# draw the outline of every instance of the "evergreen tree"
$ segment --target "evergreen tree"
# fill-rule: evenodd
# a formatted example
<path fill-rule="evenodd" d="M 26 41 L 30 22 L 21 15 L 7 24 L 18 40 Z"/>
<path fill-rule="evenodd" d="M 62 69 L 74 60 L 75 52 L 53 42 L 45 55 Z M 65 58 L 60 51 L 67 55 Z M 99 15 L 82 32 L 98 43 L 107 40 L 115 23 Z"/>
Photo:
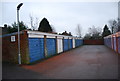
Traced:
<path fill-rule="evenodd" d="M 45 32 L 53 32 L 52 28 L 49 23 L 47 19 L 45 18 L 43 18 L 40 23 L 39 26 L 38 31 Z"/>
<path fill-rule="evenodd" d="M 105 25 L 103 29 L 102 37 L 103 37 L 107 36 L 111 34 L 110 30 L 109 30 L 107 25 Z"/>
<path fill-rule="evenodd" d="M 13 26 L 9 26 L 8 24 L 8 27 L 6 23 L 4 26 L 4 30 L 8 31 L 7 32 L 7 33 L 11 33 L 19 31 L 18 30 L 17 23 L 15 22 L 11 25 Z M 27 29 L 27 27 L 22 20 L 20 23 L 19 21 L 19 25 L 20 31 Z"/>
<path fill-rule="evenodd" d="M 66 31 L 61 34 L 59 35 L 63 35 L 72 36 L 71 32 L 67 33 L 67 31 Z"/>

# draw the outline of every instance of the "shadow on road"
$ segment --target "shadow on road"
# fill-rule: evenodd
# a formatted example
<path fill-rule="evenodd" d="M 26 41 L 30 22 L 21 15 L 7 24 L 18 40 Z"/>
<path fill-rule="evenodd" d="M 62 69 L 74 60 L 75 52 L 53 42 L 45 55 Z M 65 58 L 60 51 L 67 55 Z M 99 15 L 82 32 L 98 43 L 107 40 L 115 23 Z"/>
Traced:
<path fill-rule="evenodd" d="M 2 79 L 40 79 L 42 77 L 42 78 L 48 78 L 48 77 L 44 77 L 42 74 L 30 70 L 22 68 L 21 66 L 15 65 L 7 62 L 4 62 L 2 63 Z M 50 78 L 50 77 L 49 78 Z"/>

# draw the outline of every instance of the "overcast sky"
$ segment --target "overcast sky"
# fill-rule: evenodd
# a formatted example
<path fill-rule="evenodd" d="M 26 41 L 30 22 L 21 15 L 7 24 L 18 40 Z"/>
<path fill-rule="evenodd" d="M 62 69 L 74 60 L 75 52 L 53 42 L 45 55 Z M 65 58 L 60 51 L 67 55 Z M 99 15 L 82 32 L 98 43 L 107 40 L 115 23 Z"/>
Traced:
<path fill-rule="evenodd" d="M 24 23 L 30 27 L 30 20 L 29 16 L 31 13 L 34 18 L 38 17 L 39 23 L 44 17 L 47 18 L 50 24 L 53 25 L 56 31 L 56 32 L 60 32 L 60 33 L 66 30 L 66 31 L 70 32 L 74 35 L 76 35 L 76 28 L 79 23 L 82 28 L 82 34 L 84 35 L 87 31 L 88 28 L 93 26 L 94 25 L 95 27 L 99 27 L 103 28 L 104 25 L 109 23 L 107 22 L 112 19 L 117 19 L 118 15 L 118 2 L 73 2 L 75 1 L 69 2 L 49 2 L 24 2 L 23 0 L 23 5 L 20 10 L 20 21 L 24 21 Z M 15 20 L 16 22 L 16 9 L 17 5 L 21 2 L 2 2 L 2 21 L 0 22 L 0 26 L 3 26 L 5 24 L 11 25 Z"/>

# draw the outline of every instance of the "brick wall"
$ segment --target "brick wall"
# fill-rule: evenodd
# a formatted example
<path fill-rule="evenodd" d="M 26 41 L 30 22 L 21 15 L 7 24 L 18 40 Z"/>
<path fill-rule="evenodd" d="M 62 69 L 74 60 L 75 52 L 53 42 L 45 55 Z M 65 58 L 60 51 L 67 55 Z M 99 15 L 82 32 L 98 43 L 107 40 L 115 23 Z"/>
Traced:
<path fill-rule="evenodd" d="M 104 43 L 104 41 L 102 40 L 83 40 L 84 45 L 103 45 Z"/>
<path fill-rule="evenodd" d="M 104 37 L 104 44 L 108 47 L 109 47 L 115 51 L 120 54 L 120 32 L 117 32 L 117 33 Z"/>
<path fill-rule="evenodd" d="M 17 34 L 14 35 L 6 36 L 2 38 L 2 60 L 5 61 L 11 62 L 17 64 L 18 64 L 18 42 L 17 38 L 18 40 Z M 28 50 L 28 39 L 27 32 L 26 31 L 22 31 L 22 33 L 20 35 L 20 43 L 21 47 L 19 48 L 21 48 L 20 53 L 21 51 L 21 56 L 22 64 L 28 64 L 29 62 L 29 57 L 28 59 L 29 55 L 28 57 L 29 52 L 28 54 L 29 50 L 28 52 L 29 48 Z M 15 36 L 15 42 L 11 42 L 11 36 Z"/>
<path fill-rule="evenodd" d="M 63 49 L 64 47 L 62 46 L 64 45 L 67 46 L 67 50 L 66 51 L 70 49 L 68 44 L 66 43 L 69 43 L 69 41 L 66 41 L 68 42 L 63 44 L 63 40 L 65 39 L 67 40 L 71 40 L 71 50 L 73 47 L 72 45 L 75 45 L 76 39 L 81 41 L 78 41 L 77 45 L 79 46 L 79 43 L 81 46 L 82 42 L 81 42 L 82 40 L 82 39 L 75 37 L 60 35 L 48 33 L 41 32 L 35 31 L 29 31 L 25 30 L 27 31 L 22 31 L 22 33 L 20 35 L 20 41 L 21 51 L 20 49 L 21 53 L 21 58 L 22 64 L 27 64 L 37 61 L 42 60 L 36 57 L 33 57 L 38 55 L 39 56 L 43 59 L 40 55 L 41 55 L 41 52 L 42 48 L 44 48 L 43 51 L 44 49 L 44 56 L 47 57 L 49 52 L 50 54 L 55 55 L 56 55 L 59 47 L 60 48 L 62 49 L 59 53 L 64 52 Z M 6 34 L 2 36 L 2 55 L 3 61 L 6 61 L 11 62 L 17 64 L 18 64 L 18 37 L 17 33 L 13 33 L 11 34 Z M 40 42 L 40 40 L 35 40 L 38 39 L 39 39 L 42 38 L 44 39 L 44 46 L 42 47 L 40 45 L 40 43 L 36 43 L 36 42 Z M 11 36 L 15 36 L 15 42 L 11 42 Z M 57 37 L 61 39 L 61 42 L 57 43 L 58 41 Z M 31 41 L 33 42 L 32 44 L 30 41 L 30 39 L 36 39 Z M 53 45 L 51 49 L 51 42 L 52 43 L 53 43 L 52 46 Z M 73 41 L 72 39 L 74 39 L 74 43 Z M 54 38 L 54 42 L 51 41 L 53 41 L 53 40 Z M 33 51 L 35 52 L 30 52 Z M 64 39 L 62 39 L 63 37 Z M 53 49 L 54 47 L 54 51 Z M 38 52 L 39 50 L 40 52 Z M 48 40 L 49 39 L 51 40 Z M 39 49 L 36 49 L 37 48 Z"/>

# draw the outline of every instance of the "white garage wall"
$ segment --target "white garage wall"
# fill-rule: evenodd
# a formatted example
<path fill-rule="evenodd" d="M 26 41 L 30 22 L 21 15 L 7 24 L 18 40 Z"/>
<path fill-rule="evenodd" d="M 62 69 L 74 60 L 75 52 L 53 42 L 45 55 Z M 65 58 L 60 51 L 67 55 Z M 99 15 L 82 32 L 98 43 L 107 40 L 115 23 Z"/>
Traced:
<path fill-rule="evenodd" d="M 63 43 L 62 39 L 57 38 L 59 39 L 57 39 L 58 47 L 58 53 L 64 52 L 63 51 Z"/>
<path fill-rule="evenodd" d="M 73 48 L 75 48 L 75 38 L 73 38 Z"/>

